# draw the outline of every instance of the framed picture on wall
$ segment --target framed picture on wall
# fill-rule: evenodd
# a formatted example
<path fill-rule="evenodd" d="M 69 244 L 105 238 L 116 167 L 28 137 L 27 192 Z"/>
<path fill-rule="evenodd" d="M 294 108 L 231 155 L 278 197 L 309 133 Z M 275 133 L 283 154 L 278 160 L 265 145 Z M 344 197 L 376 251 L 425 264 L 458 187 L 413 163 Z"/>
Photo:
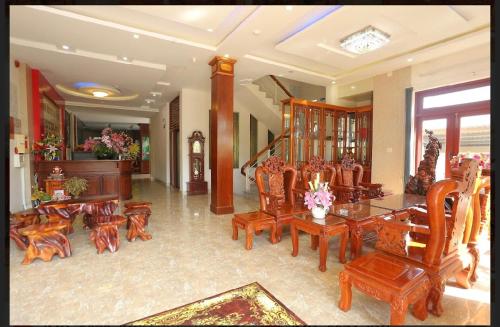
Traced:
<path fill-rule="evenodd" d="M 43 119 L 42 123 L 43 131 L 45 135 L 51 135 L 61 136 L 61 128 L 60 123 L 61 125 L 60 109 L 51 99 L 44 95 L 43 94 L 42 101 L 42 115 Z"/>

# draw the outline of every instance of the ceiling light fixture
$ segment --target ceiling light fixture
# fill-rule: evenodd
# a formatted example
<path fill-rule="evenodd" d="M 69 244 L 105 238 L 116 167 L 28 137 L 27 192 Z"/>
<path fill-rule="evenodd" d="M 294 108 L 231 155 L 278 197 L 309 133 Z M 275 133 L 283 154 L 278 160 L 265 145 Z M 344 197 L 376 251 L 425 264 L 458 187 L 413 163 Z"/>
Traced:
<path fill-rule="evenodd" d="M 260 35 L 261 34 L 261 30 L 257 29 L 255 29 L 254 31 L 253 29 L 253 34 L 256 35 Z"/>
<path fill-rule="evenodd" d="M 134 34 L 133 36 L 135 39 L 139 39 L 140 36 L 138 34 Z"/>
<path fill-rule="evenodd" d="M 209 32 L 213 32 L 214 30 L 212 28 L 208 28 L 207 31 Z"/>
<path fill-rule="evenodd" d="M 336 84 L 336 81 L 331 81 L 331 84 Z"/>
<path fill-rule="evenodd" d="M 226 58 L 229 58 L 229 54 L 224 54 L 225 59 Z"/>
<path fill-rule="evenodd" d="M 156 101 L 153 99 L 145 99 L 145 100 L 148 104 Z"/>
<path fill-rule="evenodd" d="M 363 54 L 377 49 L 383 46 L 388 43 L 390 39 L 390 35 L 372 26 L 368 26 L 363 29 L 348 36 L 344 38 L 340 41 L 340 46 L 350 52 L 358 54 Z"/>
<path fill-rule="evenodd" d="M 293 10 L 293 6 L 289 5 L 285 6 L 285 9 L 288 11 L 292 11 Z"/>
<path fill-rule="evenodd" d="M 152 94 L 154 96 L 160 96 L 163 94 L 161 92 L 151 91 L 150 94 Z"/>
<path fill-rule="evenodd" d="M 409 62 L 411 62 L 415 59 L 412 58 L 408 58 L 407 61 Z"/>
<path fill-rule="evenodd" d="M 198 9 L 194 9 L 188 11 L 183 14 L 183 18 L 187 21 L 193 21 L 197 20 L 206 14 L 202 11 Z"/>
<path fill-rule="evenodd" d="M 157 84 L 160 85 L 170 86 L 172 84 L 169 82 L 158 81 Z"/>
<path fill-rule="evenodd" d="M 71 48 L 67 45 L 62 45 L 62 49 L 67 50 L 69 50 Z"/>
<path fill-rule="evenodd" d="M 353 89 L 356 89 L 356 86 L 352 85 L 351 88 L 351 89 L 355 90 Z"/>
<path fill-rule="evenodd" d="M 93 96 L 98 97 L 105 97 L 109 95 L 107 92 L 101 91 L 96 91 L 92 92 Z"/>
<path fill-rule="evenodd" d="M 197 59 L 195 58 L 197 57 L 193 57 L 192 60 L 193 63 L 195 63 Z"/>

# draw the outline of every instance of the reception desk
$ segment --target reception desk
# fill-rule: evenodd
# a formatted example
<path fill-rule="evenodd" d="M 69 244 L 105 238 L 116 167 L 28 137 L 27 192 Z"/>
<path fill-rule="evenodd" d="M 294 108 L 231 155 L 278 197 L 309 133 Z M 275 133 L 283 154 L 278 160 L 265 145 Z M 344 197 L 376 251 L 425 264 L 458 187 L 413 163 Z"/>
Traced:
<path fill-rule="evenodd" d="M 131 160 L 62 160 L 60 161 L 39 161 L 35 162 L 35 170 L 38 175 L 38 179 L 40 187 L 44 187 L 45 181 L 52 171 L 55 166 L 60 167 L 63 171 L 65 178 L 70 178 L 74 176 L 85 178 L 88 182 L 88 190 L 80 195 L 82 200 L 91 199 L 97 199 L 101 197 L 117 197 L 121 200 L 127 200 L 132 198 L 131 182 L 132 164 Z"/>

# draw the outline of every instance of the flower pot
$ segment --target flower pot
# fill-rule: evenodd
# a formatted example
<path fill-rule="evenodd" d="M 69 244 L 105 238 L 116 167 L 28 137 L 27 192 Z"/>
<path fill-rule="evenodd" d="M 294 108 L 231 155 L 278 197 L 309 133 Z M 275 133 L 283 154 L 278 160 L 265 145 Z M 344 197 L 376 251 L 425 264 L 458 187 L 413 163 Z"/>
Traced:
<path fill-rule="evenodd" d="M 315 207 L 311 210 L 312 216 L 316 219 L 323 219 L 325 218 L 327 213 L 329 210 L 329 208 Z"/>

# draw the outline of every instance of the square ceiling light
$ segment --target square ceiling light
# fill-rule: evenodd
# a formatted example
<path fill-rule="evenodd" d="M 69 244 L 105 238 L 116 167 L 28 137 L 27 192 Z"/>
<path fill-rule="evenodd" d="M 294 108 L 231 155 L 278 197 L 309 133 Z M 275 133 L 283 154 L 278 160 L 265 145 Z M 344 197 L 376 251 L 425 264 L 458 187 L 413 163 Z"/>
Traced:
<path fill-rule="evenodd" d="M 340 42 L 340 46 L 351 53 L 362 54 L 375 50 L 383 46 L 388 43 L 390 39 L 390 35 L 372 26 L 369 26 L 344 38 Z"/>

